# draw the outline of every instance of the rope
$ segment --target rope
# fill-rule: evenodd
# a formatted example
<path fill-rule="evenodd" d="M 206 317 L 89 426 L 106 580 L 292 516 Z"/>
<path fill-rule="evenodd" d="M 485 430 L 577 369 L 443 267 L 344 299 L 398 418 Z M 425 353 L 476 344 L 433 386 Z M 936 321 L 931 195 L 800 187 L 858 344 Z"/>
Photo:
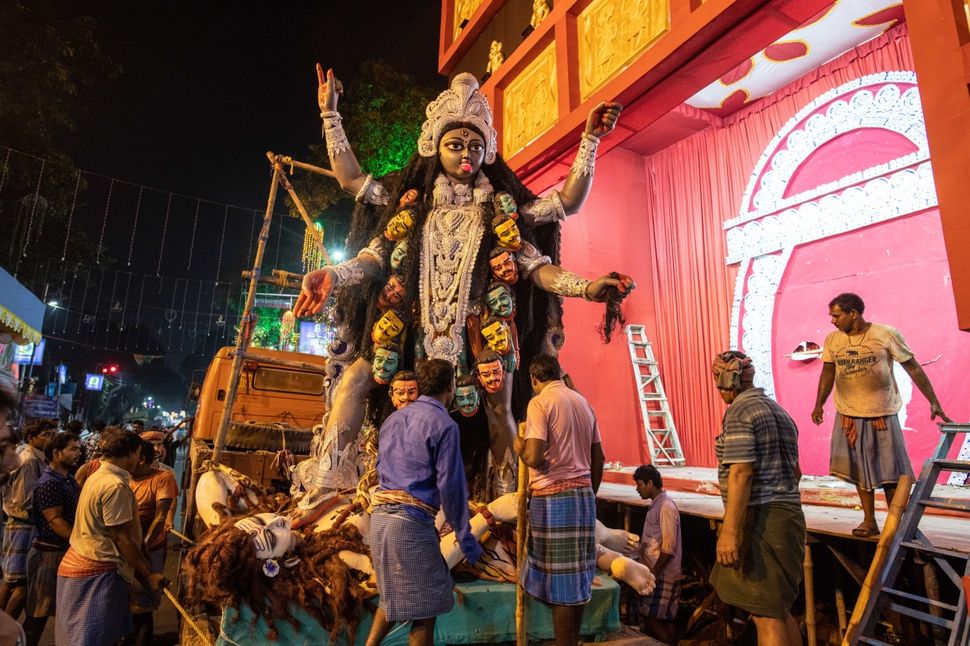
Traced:
<path fill-rule="evenodd" d="M 66 254 L 68 247 L 69 238 L 76 206 L 78 192 L 81 181 L 81 172 L 78 171 L 72 202 L 69 214 L 69 218 L 66 229 L 64 247 L 62 251 L 62 263 L 66 258 Z M 9 160 L 10 151 L 8 148 L 7 159 Z M 0 189 L 2 189 L 2 182 L 0 182 Z"/>
<path fill-rule="evenodd" d="M 185 609 L 178 601 L 174 594 L 166 588 L 161 588 L 165 595 L 189 625 L 197 634 L 206 646 L 215 646 L 209 638 L 207 633 L 200 628 Z"/>
<path fill-rule="evenodd" d="M 109 185 L 109 189 L 104 212 L 104 215 L 101 232 L 97 249 L 96 259 L 96 263 L 100 265 L 105 232 L 106 230 L 106 224 L 109 212 L 113 192 L 114 180 L 112 179 Z"/>
<path fill-rule="evenodd" d="M 160 276 L 160 272 L 164 253 L 164 246 L 167 233 L 167 229 L 170 213 L 173 195 L 170 193 L 168 198 L 163 228 L 159 253 L 159 257 L 156 271 L 156 275 Z"/>
<path fill-rule="evenodd" d="M 219 285 L 219 276 L 221 272 L 221 269 L 226 228 L 227 220 L 228 218 L 229 206 L 227 205 L 224 212 L 224 217 L 221 236 L 215 280 L 215 284 Z"/>
<path fill-rule="evenodd" d="M 187 271 L 191 269 L 191 264 L 193 255 L 196 233 L 198 217 L 200 208 L 201 200 L 197 200 L 194 216 L 192 233 L 189 252 L 188 254 Z"/>
<path fill-rule="evenodd" d="M 139 190 L 136 207 L 134 214 L 132 228 L 132 234 L 130 240 L 127 264 L 130 268 L 131 265 L 131 260 L 133 253 L 133 248 L 139 215 L 142 202 L 144 187 L 140 187 Z"/>

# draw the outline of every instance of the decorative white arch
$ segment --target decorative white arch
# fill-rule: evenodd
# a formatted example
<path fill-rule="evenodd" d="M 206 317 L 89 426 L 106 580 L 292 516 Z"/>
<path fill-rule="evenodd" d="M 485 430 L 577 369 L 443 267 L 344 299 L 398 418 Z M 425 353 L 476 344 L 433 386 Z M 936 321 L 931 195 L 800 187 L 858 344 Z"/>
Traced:
<path fill-rule="evenodd" d="M 735 292 L 731 325 L 731 347 L 742 349 L 752 357 L 756 370 L 756 384 L 774 397 L 771 344 L 774 304 L 777 291 L 794 247 L 935 206 L 937 201 L 915 74 L 903 70 L 863 76 L 821 95 L 791 118 L 767 146 L 752 173 L 737 217 L 725 222 L 728 251 L 727 264 L 740 263 Z M 789 180 L 811 154 L 830 141 L 846 133 L 863 128 L 879 128 L 893 131 L 909 139 L 917 149 L 914 153 L 853 174 L 793 196 L 784 197 Z"/>

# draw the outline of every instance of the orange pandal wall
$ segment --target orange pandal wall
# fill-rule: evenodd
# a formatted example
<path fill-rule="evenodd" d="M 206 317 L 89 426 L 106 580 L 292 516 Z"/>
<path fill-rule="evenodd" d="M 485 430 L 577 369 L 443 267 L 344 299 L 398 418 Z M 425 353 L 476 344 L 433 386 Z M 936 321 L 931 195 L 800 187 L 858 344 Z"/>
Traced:
<path fill-rule="evenodd" d="M 713 439 L 719 432 L 724 407 L 713 385 L 709 369 L 714 354 L 729 348 L 729 325 L 737 266 L 725 266 L 726 245 L 722 222 L 736 216 L 751 170 L 775 134 L 796 112 L 821 94 L 867 73 L 914 69 L 905 26 L 900 26 L 832 61 L 781 90 L 693 136 L 643 160 L 646 183 L 646 195 L 653 301 L 657 331 L 654 345 L 675 422 L 688 465 L 715 466 Z"/>

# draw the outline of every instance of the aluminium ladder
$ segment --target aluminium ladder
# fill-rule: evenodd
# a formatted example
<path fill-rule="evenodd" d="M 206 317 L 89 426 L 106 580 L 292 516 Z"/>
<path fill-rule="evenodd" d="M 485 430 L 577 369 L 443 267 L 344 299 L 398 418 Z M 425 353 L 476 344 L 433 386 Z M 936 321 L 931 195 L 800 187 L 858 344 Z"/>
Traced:
<path fill-rule="evenodd" d="M 678 437 L 660 376 L 657 362 L 642 325 L 626 325 L 626 332 L 645 434 L 652 463 L 659 466 L 684 466 L 685 462 Z"/>
<path fill-rule="evenodd" d="M 948 646 L 961 646 L 970 643 L 970 628 L 967 621 L 967 601 L 964 590 L 964 582 L 970 573 L 970 554 L 952 549 L 935 546 L 918 527 L 926 508 L 934 508 L 957 512 L 970 518 L 970 504 L 951 498 L 933 497 L 934 488 L 940 477 L 941 472 L 970 473 L 970 461 L 947 459 L 956 435 L 970 432 L 970 424 L 941 424 L 941 436 L 935 455 L 926 461 L 900 522 L 899 526 L 891 541 L 885 568 L 876 581 L 871 595 L 868 599 L 857 632 L 848 643 L 881 645 L 888 643 L 877 638 L 877 626 L 887 612 L 894 612 L 930 625 L 932 630 L 945 634 Z M 940 582 L 950 582 L 956 603 L 949 603 L 897 588 L 897 580 L 907 554 L 918 555 L 934 563 L 943 574 Z"/>

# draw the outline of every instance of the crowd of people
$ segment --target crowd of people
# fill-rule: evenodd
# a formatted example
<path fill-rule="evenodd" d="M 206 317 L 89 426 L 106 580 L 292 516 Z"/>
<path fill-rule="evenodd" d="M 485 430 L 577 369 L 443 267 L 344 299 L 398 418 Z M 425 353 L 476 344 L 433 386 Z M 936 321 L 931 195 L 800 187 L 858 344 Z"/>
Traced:
<path fill-rule="evenodd" d="M 24 424 L 21 437 L 6 424 L 7 415 L 14 409 L 15 393 L 2 392 L 0 430 L 0 481 L 4 516 L 2 581 L 0 594 L 0 643 L 38 645 L 51 619 L 57 645 L 103 645 L 124 642 L 140 646 L 153 643 L 153 613 L 158 609 L 165 581 L 164 570 L 168 530 L 172 528 L 178 491 L 172 460 L 164 445 L 172 440 L 162 428 L 146 428 L 139 420 L 126 427 L 95 424 L 83 437 L 81 422 L 71 422 L 61 431 L 56 421 L 41 419 Z"/>
<path fill-rule="evenodd" d="M 1 643 L 38 644 L 50 617 L 56 620 L 56 644 L 152 644 L 153 616 L 167 582 L 164 575 L 167 533 L 172 526 L 178 493 L 166 431 L 136 423 L 131 428 L 99 427 L 82 442 L 77 423 L 59 431 L 56 421 L 40 420 L 25 425 L 21 439 L 4 423 L 0 424 L 0 476 L 4 517 L 0 628 Z M 439 550 L 435 516 L 442 509 L 468 562 L 477 562 L 483 549 L 470 530 L 467 479 L 458 424 L 449 412 L 459 390 L 453 365 L 431 358 L 390 380 L 390 392 L 402 394 L 380 429 L 370 546 L 381 600 L 367 643 L 377 646 L 396 622 L 411 622 L 411 643 L 433 643 L 435 618 L 453 606 L 452 580 Z M 790 612 L 801 586 L 806 528 L 799 490 L 798 428 L 788 412 L 756 386 L 753 361 L 740 351 L 717 354 L 711 366 L 715 385 L 727 408 L 714 443 L 724 515 L 718 534 L 710 582 L 723 602 L 750 612 L 763 645 L 800 645 L 800 630 Z M 519 577 L 527 593 L 551 608 L 557 645 L 578 644 L 584 608 L 590 602 L 597 561 L 595 496 L 603 474 L 604 456 L 595 413 L 550 354 L 538 354 L 528 366 L 533 396 L 513 447 L 529 471 L 529 532 L 526 564 Z M 822 408 L 834 388 L 836 411 L 831 442 L 830 472 L 858 487 L 864 519 L 853 533 L 863 538 L 878 533 L 874 512 L 874 489 L 881 486 L 889 500 L 901 475 L 912 474 L 896 415 L 902 404 L 891 366 L 898 361 L 930 403 L 932 416 L 948 421 L 930 383 L 898 329 L 865 321 L 863 300 L 855 294 L 839 294 L 828 306 L 834 330 L 825 340 L 814 421 L 821 424 Z M 657 579 L 653 593 L 640 597 L 636 610 L 641 630 L 664 643 L 677 644 L 683 544 L 679 513 L 656 466 L 642 465 L 632 473 L 638 495 L 650 502 L 636 554 Z M 4 413 L 13 406 L 13 393 L 2 392 Z"/>

